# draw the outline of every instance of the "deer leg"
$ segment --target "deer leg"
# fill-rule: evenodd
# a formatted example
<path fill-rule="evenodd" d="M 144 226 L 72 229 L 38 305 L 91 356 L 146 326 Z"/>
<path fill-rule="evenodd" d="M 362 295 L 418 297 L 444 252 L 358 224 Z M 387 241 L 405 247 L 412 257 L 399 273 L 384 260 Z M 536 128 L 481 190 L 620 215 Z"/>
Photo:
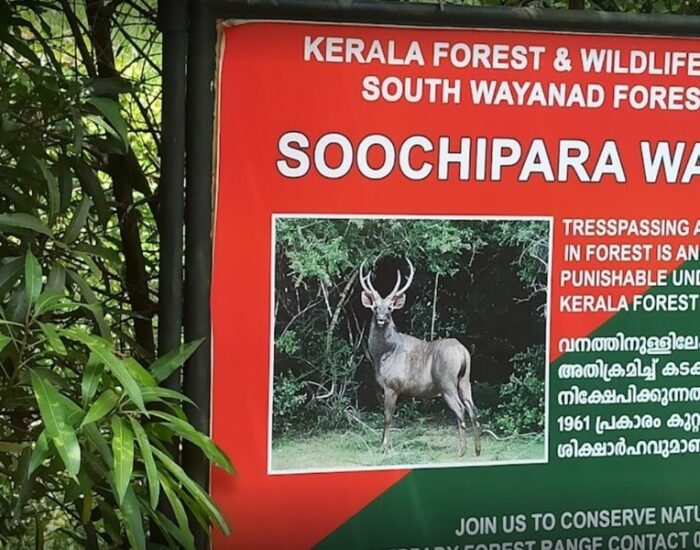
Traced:
<path fill-rule="evenodd" d="M 464 377 L 460 382 L 459 387 L 460 393 L 471 422 L 475 441 L 475 452 L 476 456 L 479 456 L 481 451 L 480 437 L 481 433 L 481 427 L 477 417 L 477 410 L 474 404 L 472 396 L 471 385 Z"/>
<path fill-rule="evenodd" d="M 459 445 L 459 455 L 460 457 L 464 455 L 466 451 L 466 425 L 464 420 L 465 408 L 456 392 L 452 391 L 445 391 L 443 396 L 447 404 L 457 417 Z"/>
<path fill-rule="evenodd" d="M 384 428 L 382 442 L 382 448 L 385 452 L 389 446 L 389 430 L 393 420 L 398 397 L 397 393 L 387 388 L 384 392 Z"/>

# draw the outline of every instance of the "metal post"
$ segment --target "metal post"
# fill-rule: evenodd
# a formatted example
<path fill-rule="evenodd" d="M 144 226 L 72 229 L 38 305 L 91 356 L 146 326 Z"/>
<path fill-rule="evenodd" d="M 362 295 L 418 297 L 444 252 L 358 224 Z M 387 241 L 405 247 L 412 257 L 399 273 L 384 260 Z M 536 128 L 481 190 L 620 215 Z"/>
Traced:
<path fill-rule="evenodd" d="M 210 286 L 212 251 L 212 148 L 214 101 L 212 84 L 215 72 L 216 27 L 207 10 L 200 0 L 191 0 L 190 5 L 190 34 L 187 71 L 186 202 L 185 321 L 184 325 L 186 342 L 204 337 L 204 342 L 187 363 L 183 379 L 183 392 L 196 403 L 198 407 L 186 406 L 187 417 L 196 429 L 206 434 L 210 432 L 211 335 L 210 324 Z M 184 442 L 182 460 L 186 472 L 203 487 L 209 487 L 209 465 L 203 454 L 195 446 Z M 198 549 L 208 548 L 208 535 L 198 525 L 194 518 L 190 518 L 190 524 L 195 531 L 195 542 Z"/>
<path fill-rule="evenodd" d="M 187 48 L 188 0 L 158 0 L 158 22 L 162 35 L 162 56 L 161 165 L 161 172 L 158 192 L 160 209 L 158 222 L 160 238 L 159 280 L 158 354 L 163 355 L 182 343 L 183 289 L 183 251 L 185 132 L 186 64 Z M 163 382 L 163 386 L 176 390 L 181 390 L 181 372 L 177 371 Z M 161 512 L 174 521 L 174 516 L 167 499 L 161 498 L 158 508 Z M 151 523 L 151 538 L 153 542 L 165 543 L 166 539 L 156 525 Z M 177 448 L 172 451 L 177 456 Z"/>
<path fill-rule="evenodd" d="M 159 191 L 160 215 L 159 223 L 160 235 L 159 296 L 158 351 L 160 356 L 181 344 L 183 301 L 183 246 L 185 151 L 185 119 L 188 0 L 159 0 L 159 23 L 163 34 L 162 55 L 162 105 L 161 122 L 162 128 L 161 173 Z M 166 380 L 165 385 L 173 389 L 180 389 L 180 375 L 176 373 Z"/>

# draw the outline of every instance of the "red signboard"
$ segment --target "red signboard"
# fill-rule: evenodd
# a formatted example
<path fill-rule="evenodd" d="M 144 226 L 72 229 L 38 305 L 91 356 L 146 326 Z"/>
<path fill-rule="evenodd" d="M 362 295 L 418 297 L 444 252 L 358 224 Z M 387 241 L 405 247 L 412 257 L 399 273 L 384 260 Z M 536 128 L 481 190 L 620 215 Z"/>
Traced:
<path fill-rule="evenodd" d="M 679 421 L 698 407 L 691 370 L 696 361 L 698 227 L 700 47 L 691 39 L 248 21 L 221 27 L 218 81 L 216 197 L 212 303 L 213 335 L 212 432 L 215 440 L 232 458 L 238 476 L 212 472 L 212 493 L 233 525 L 231 538 L 216 537 L 217 548 L 558 548 L 556 541 L 577 539 L 578 548 L 627 548 L 624 537 L 646 533 L 691 544 L 698 523 L 690 516 L 662 522 L 666 508 L 698 503 L 696 435 Z M 448 361 L 441 347 L 420 355 L 403 340 L 381 346 L 367 337 L 382 331 L 378 302 L 393 288 L 397 268 L 402 283 L 415 273 L 406 297 L 390 303 L 397 331 L 425 340 L 454 337 L 471 356 L 471 383 L 483 430 L 479 457 L 471 444 L 459 457 L 456 428 L 444 387 L 433 405 L 410 404 L 411 391 L 401 398 L 388 449 L 380 449 L 384 404 L 374 393 L 393 383 L 372 360 L 372 348 L 386 358 L 399 346 L 399 363 Z M 517 358 L 540 349 L 543 374 L 521 375 L 536 384 L 534 434 L 508 428 L 505 411 L 520 410 L 507 381 L 520 375 Z M 571 520 L 580 509 L 610 518 L 619 510 L 653 510 L 640 522 Z M 379 296 L 364 298 L 359 268 L 363 258 Z M 490 285 L 518 288 L 506 300 Z M 596 535 L 602 546 L 584 546 L 583 538 Z M 450 439 L 421 439 L 444 429 Z M 469 442 L 476 434 L 466 415 Z M 444 384 L 433 371 L 431 383 Z"/>

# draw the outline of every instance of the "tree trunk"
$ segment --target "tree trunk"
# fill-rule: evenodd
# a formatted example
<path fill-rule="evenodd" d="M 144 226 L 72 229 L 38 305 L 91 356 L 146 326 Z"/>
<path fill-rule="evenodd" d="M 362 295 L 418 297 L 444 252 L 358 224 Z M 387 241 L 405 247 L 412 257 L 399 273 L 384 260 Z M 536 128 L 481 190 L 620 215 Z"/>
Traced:
<path fill-rule="evenodd" d="M 155 353 L 155 346 L 152 322 L 155 309 L 149 295 L 148 278 L 139 229 L 140 215 L 134 207 L 133 191 L 130 182 L 134 176 L 131 172 L 132 164 L 126 155 L 110 154 L 108 161 L 108 172 L 112 179 L 123 253 L 125 258 L 125 282 L 126 290 L 134 317 L 135 337 L 138 344 L 152 357 Z M 119 76 L 115 66 L 114 53 L 111 38 L 111 17 L 114 3 L 107 4 L 102 0 L 87 0 L 86 7 L 92 41 L 95 51 L 97 71 L 100 78 L 113 78 Z M 110 99 L 118 100 L 117 96 Z"/>
<path fill-rule="evenodd" d="M 434 340 L 435 336 L 435 325 L 437 313 L 437 303 L 438 291 L 439 273 L 435 273 L 435 279 L 433 296 L 432 313 L 431 324 L 430 341 Z"/>

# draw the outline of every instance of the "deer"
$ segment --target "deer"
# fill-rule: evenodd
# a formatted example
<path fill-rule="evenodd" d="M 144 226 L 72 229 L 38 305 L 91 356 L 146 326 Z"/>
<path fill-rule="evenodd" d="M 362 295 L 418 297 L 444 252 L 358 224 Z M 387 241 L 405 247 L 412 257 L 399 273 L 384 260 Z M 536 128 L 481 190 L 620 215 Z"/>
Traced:
<path fill-rule="evenodd" d="M 389 431 L 393 421 L 397 402 L 400 396 L 429 399 L 441 396 L 457 418 L 459 449 L 460 458 L 466 451 L 466 433 L 465 414 L 469 416 L 474 435 L 476 457 L 481 453 L 480 435 L 481 429 L 473 399 L 470 379 L 471 359 L 469 351 L 456 338 L 444 338 L 432 341 L 427 341 L 398 331 L 392 317 L 392 311 L 402 309 L 406 302 L 406 292 L 412 283 L 415 272 L 412 262 L 406 258 L 410 273 L 403 286 L 401 271 L 397 269 L 397 280 L 391 292 L 384 299 L 373 286 L 371 281 L 373 274 L 371 270 L 365 276 L 364 271 L 366 260 L 360 265 L 359 278 L 362 288 L 361 299 L 363 306 L 372 310 L 372 317 L 368 345 L 376 380 L 384 394 L 384 425 L 381 448 L 385 452 L 389 447 Z"/>

